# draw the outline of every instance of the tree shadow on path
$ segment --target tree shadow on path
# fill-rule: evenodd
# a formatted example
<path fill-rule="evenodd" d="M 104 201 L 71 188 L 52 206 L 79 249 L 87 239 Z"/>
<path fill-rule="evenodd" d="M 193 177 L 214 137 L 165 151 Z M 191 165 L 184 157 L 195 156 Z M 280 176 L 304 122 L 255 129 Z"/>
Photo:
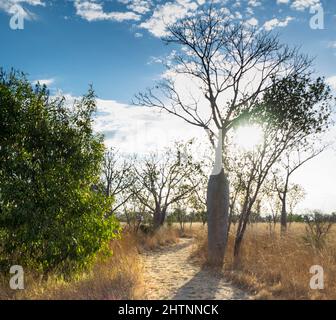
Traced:
<path fill-rule="evenodd" d="M 239 289 L 234 289 L 229 283 L 224 280 L 222 275 L 213 271 L 206 267 L 203 267 L 195 276 L 181 287 L 178 290 L 172 298 L 172 300 L 237 300 L 245 298 L 242 293 Z"/>

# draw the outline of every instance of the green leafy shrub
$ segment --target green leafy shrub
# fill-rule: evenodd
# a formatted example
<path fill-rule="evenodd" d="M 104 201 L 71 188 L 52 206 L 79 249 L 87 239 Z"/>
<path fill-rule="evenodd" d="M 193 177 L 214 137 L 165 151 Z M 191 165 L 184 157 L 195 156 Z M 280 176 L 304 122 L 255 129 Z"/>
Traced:
<path fill-rule="evenodd" d="M 96 109 L 95 96 L 91 87 L 86 96 L 69 107 L 64 98 L 50 98 L 46 87 L 38 85 L 33 87 L 23 74 L 13 71 L 7 74 L 0 69 L 0 242 L 1 267 L 8 269 L 9 265 L 17 264 L 34 269 L 45 274 L 54 271 L 69 273 L 88 266 L 94 259 L 97 253 L 103 251 L 108 252 L 108 241 L 119 236 L 120 227 L 115 217 L 105 215 L 111 207 L 113 199 L 107 198 L 93 186 L 98 184 L 104 152 L 103 137 L 92 132 L 92 117 Z"/>

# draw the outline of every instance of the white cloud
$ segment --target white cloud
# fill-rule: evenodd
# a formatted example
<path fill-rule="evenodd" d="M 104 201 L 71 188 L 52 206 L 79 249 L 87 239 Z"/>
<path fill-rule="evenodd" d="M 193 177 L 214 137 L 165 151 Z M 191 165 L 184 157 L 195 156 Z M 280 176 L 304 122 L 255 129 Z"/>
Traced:
<path fill-rule="evenodd" d="M 336 49 L 336 41 L 332 41 L 328 43 L 328 48 L 331 48 Z"/>
<path fill-rule="evenodd" d="M 238 8 L 240 8 L 242 4 L 240 4 L 242 3 L 238 0 L 234 2 L 236 3 L 233 4 L 233 7 Z"/>
<path fill-rule="evenodd" d="M 277 4 L 288 4 L 290 1 L 291 0 L 277 0 Z"/>
<path fill-rule="evenodd" d="M 261 6 L 261 2 L 256 0 L 249 0 L 248 5 L 252 7 L 256 7 Z"/>
<path fill-rule="evenodd" d="M 177 0 L 174 2 L 168 2 L 163 5 L 159 5 L 154 11 L 151 17 L 142 23 L 141 22 L 140 27 L 146 29 L 154 35 L 160 37 L 166 35 L 166 25 L 171 24 L 187 16 L 196 10 L 200 4 L 200 2 L 196 2 L 189 0 Z"/>
<path fill-rule="evenodd" d="M 124 12 L 105 12 L 102 0 L 74 0 L 74 3 L 77 15 L 88 21 L 111 20 L 121 22 L 125 20 L 132 20 L 137 21 L 136 26 L 141 29 L 145 29 L 158 38 L 166 35 L 166 26 L 186 17 L 192 14 L 201 6 L 210 2 L 207 0 L 171 0 L 167 1 L 151 0 L 116 0 L 128 9 Z M 262 5 L 262 1 L 258 0 L 247 0 L 247 16 L 238 11 L 231 11 L 225 6 L 228 1 L 224 0 L 212 0 L 218 7 L 218 11 L 221 15 L 225 15 L 230 19 L 237 20 L 248 19 L 247 23 L 253 26 L 258 25 L 258 20 L 253 17 L 253 9 Z M 240 2 L 230 3 L 235 8 L 240 7 Z M 134 37 L 139 37 L 141 33 L 137 32 Z"/>
<path fill-rule="evenodd" d="M 317 157 L 308 162 L 298 170 L 293 176 L 292 183 L 298 183 L 303 186 L 307 194 L 303 202 L 299 204 L 298 209 L 304 210 L 305 209 L 321 209 L 327 213 L 336 212 L 336 190 L 334 186 L 334 183 L 336 179 L 336 170 L 334 170 L 336 159 L 336 154 L 334 148 L 330 148 Z M 336 127 L 333 127 L 330 132 L 329 137 L 335 141 L 336 133 Z"/>
<path fill-rule="evenodd" d="M 44 85 L 48 86 L 52 85 L 55 81 L 55 79 L 53 78 L 49 78 L 51 79 L 41 79 L 33 81 L 32 84 L 35 85 L 39 83 L 40 85 Z"/>
<path fill-rule="evenodd" d="M 291 6 L 294 9 L 299 11 L 303 11 L 308 8 L 313 7 L 320 5 L 320 0 L 294 0 L 294 1 Z"/>
<path fill-rule="evenodd" d="M 243 18 L 242 14 L 238 11 L 236 11 L 233 16 L 234 20 L 235 19 L 241 20 Z"/>
<path fill-rule="evenodd" d="M 277 27 L 286 27 L 289 23 L 291 21 L 295 19 L 292 17 L 287 17 L 283 20 L 280 20 L 276 18 L 270 20 L 265 22 L 264 26 L 263 26 L 266 31 L 269 31 Z"/>
<path fill-rule="evenodd" d="M 0 3 L 0 10 L 2 10 L 8 13 L 10 13 L 12 7 L 16 5 L 20 6 L 21 7 L 22 5 L 39 6 L 45 6 L 45 3 L 40 0 L 1 0 Z"/>
<path fill-rule="evenodd" d="M 118 0 L 119 2 L 124 4 L 127 5 L 127 8 L 139 14 L 144 14 L 148 13 L 151 9 L 153 5 L 152 1 L 148 0 Z"/>
<path fill-rule="evenodd" d="M 136 13 L 131 11 L 123 12 L 105 12 L 101 3 L 99 3 L 93 0 L 75 0 L 74 4 L 76 10 L 76 14 L 88 21 L 97 21 L 108 20 L 120 22 L 128 20 L 132 20 L 137 21 L 141 19 L 140 15 Z"/>
<path fill-rule="evenodd" d="M 247 7 L 246 10 L 246 14 L 249 16 L 253 16 L 254 15 L 254 11 L 253 8 L 249 7 Z"/>
<path fill-rule="evenodd" d="M 336 92 L 336 76 L 332 76 L 332 77 L 327 78 L 327 82 Z"/>
<path fill-rule="evenodd" d="M 24 7 L 29 6 L 45 6 L 45 4 L 44 0 L 0 0 L 0 11 L 3 11 L 9 14 L 11 14 L 16 13 L 19 9 L 26 19 L 33 20 L 35 17 L 35 15 L 27 9 Z"/>
<path fill-rule="evenodd" d="M 113 146 L 119 149 L 123 152 L 143 154 L 152 151 L 159 151 L 171 144 L 173 141 L 189 139 L 195 137 L 205 137 L 205 133 L 200 129 L 192 127 L 179 118 L 160 112 L 156 109 L 146 107 L 132 106 L 122 104 L 112 100 L 107 100 L 97 99 L 98 111 L 95 122 L 95 130 L 105 134 L 105 143 L 108 147 Z"/>
<path fill-rule="evenodd" d="M 3 11 L 9 12 L 10 8 L 14 5 L 22 5 L 39 6 L 45 6 L 45 2 L 40 0 L 1 0 L 0 5 L 0 9 L 5 10 Z"/>
<path fill-rule="evenodd" d="M 259 22 L 256 18 L 252 18 L 248 20 L 247 19 L 246 23 L 251 26 L 258 26 Z"/>

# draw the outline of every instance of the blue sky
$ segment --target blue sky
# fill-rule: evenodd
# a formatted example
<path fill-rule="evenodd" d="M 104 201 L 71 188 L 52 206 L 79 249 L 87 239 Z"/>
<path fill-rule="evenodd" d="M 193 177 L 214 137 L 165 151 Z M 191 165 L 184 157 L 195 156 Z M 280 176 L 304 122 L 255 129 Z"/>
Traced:
<path fill-rule="evenodd" d="M 0 0 L 0 34 L 2 45 L 0 53 L 1 65 L 6 68 L 15 67 L 29 73 L 31 79 L 54 79 L 51 86 L 76 95 L 83 94 L 89 83 L 93 83 L 99 96 L 104 99 L 112 99 L 126 103 L 130 102 L 134 93 L 151 84 L 159 75 L 162 69 L 157 63 L 151 63 L 153 57 L 164 55 L 170 49 L 163 46 L 159 37 L 162 33 L 162 19 L 168 21 L 194 10 L 202 1 L 190 0 L 169 1 L 119 0 L 100 1 L 38 0 Z M 295 0 L 290 1 L 284 0 L 243 0 L 239 1 L 220 1 L 234 15 L 240 14 L 244 20 L 255 18 L 261 27 L 272 20 L 274 32 L 279 32 L 284 42 L 302 46 L 302 51 L 316 57 L 316 69 L 328 78 L 336 75 L 336 6 L 333 1 Z M 15 3 L 21 4 L 28 16 L 23 30 L 10 30 L 9 25 L 10 14 L 8 8 Z M 311 4 L 321 3 L 324 10 L 324 30 L 312 30 L 308 24 L 312 16 L 309 11 Z"/>
<path fill-rule="evenodd" d="M 153 144 L 152 138 L 165 131 L 165 142 L 178 138 L 204 134 L 168 116 L 154 114 L 144 108 L 129 106 L 134 94 L 150 86 L 161 76 L 163 69 L 157 59 L 168 54 L 171 48 L 163 45 L 159 37 L 165 34 L 164 22 L 171 23 L 197 10 L 207 0 L 94 0 L 0 0 L 0 65 L 6 69 L 13 67 L 28 73 L 31 82 L 39 80 L 48 84 L 52 91 L 60 90 L 70 98 L 83 95 L 91 82 L 99 97 L 98 104 L 102 115 L 97 121 L 97 130 L 104 132 L 110 145 L 127 146 L 150 148 Z M 279 34 L 283 42 L 301 46 L 301 51 L 316 57 L 315 64 L 316 73 L 325 76 L 336 91 L 336 3 L 330 0 L 243 0 L 237 1 L 217 0 L 230 16 Z M 303 184 L 307 191 L 307 198 L 302 207 L 321 207 L 327 211 L 336 209 L 335 166 L 336 160 L 335 151 L 330 151 L 308 165 L 297 174 L 296 181 Z M 24 11 L 24 30 L 11 30 L 10 25 L 13 10 L 18 7 Z M 310 10 L 323 12 L 324 29 L 312 29 L 309 22 L 314 15 Z"/>

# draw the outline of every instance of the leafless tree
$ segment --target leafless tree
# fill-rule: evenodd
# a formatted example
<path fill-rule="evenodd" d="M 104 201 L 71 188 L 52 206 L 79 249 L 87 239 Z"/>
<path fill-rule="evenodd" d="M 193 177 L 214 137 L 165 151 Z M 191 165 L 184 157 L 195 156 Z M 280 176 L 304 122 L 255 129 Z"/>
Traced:
<path fill-rule="evenodd" d="M 306 194 L 305 190 L 304 189 L 301 185 L 297 184 L 291 184 L 291 185 L 288 192 L 287 197 L 289 211 L 288 212 L 289 224 L 289 228 L 291 224 L 293 219 L 292 219 L 295 213 L 295 209 L 300 202 L 305 198 Z"/>
<path fill-rule="evenodd" d="M 275 190 L 275 185 L 274 176 L 270 175 L 271 176 L 267 178 L 263 187 L 262 193 L 264 197 L 264 209 L 266 213 L 268 213 L 267 217 L 266 221 L 267 220 L 270 226 L 270 234 L 272 235 L 274 234 L 276 229 L 276 225 L 279 220 L 281 209 L 281 202 Z"/>
<path fill-rule="evenodd" d="M 102 171 L 104 187 L 106 196 L 110 196 L 114 197 L 115 201 L 115 206 L 112 208 L 111 213 L 116 212 L 119 208 L 125 204 L 132 195 L 131 188 L 134 182 L 133 168 L 133 164 L 131 160 L 121 156 L 119 152 L 116 149 L 112 148 L 105 153 Z"/>
<path fill-rule="evenodd" d="M 127 200 L 127 201 L 123 203 L 122 208 L 122 212 L 124 215 L 128 227 L 132 232 L 136 233 L 139 231 L 141 224 L 146 224 L 146 222 L 148 223 L 147 219 L 148 211 L 144 205 L 140 202 L 139 203 L 138 199 L 133 192 L 131 196 L 130 197 L 128 192 L 126 193 L 128 194 L 123 197 L 128 199 Z"/>
<path fill-rule="evenodd" d="M 264 205 L 264 211 L 270 213 L 268 221 L 273 224 L 272 232 L 275 232 L 276 223 L 280 221 L 282 206 L 282 199 L 279 195 L 279 189 L 278 185 L 281 180 L 281 177 L 278 170 L 272 170 L 272 172 L 266 181 L 262 192 L 265 198 Z M 288 206 L 288 211 L 289 217 L 293 216 L 295 208 L 299 202 L 303 200 L 305 196 L 305 192 L 302 186 L 298 184 L 288 183 L 287 190 L 286 199 Z M 288 220 L 291 222 L 291 219 Z"/>
<path fill-rule="evenodd" d="M 287 217 L 288 213 L 287 206 L 287 197 L 290 190 L 290 179 L 293 174 L 300 168 L 309 161 L 313 159 L 322 153 L 326 149 L 328 145 L 324 144 L 312 144 L 314 143 L 308 144 L 307 139 L 305 139 L 303 144 L 299 142 L 294 146 L 292 150 L 287 150 L 279 163 L 278 168 L 279 169 L 277 173 L 274 173 L 274 179 L 276 191 L 281 202 L 281 232 L 283 236 L 287 230 Z"/>
<path fill-rule="evenodd" d="M 169 208 L 172 205 L 189 197 L 191 193 L 195 190 L 197 183 L 191 179 L 201 168 L 200 164 L 194 160 L 187 146 L 183 146 L 183 144 L 177 143 L 174 149 L 168 149 L 162 155 L 152 154 L 144 159 L 135 169 L 137 178 L 136 183 L 133 187 L 134 193 L 138 199 L 153 215 L 153 226 L 156 230 L 163 225 Z"/>

